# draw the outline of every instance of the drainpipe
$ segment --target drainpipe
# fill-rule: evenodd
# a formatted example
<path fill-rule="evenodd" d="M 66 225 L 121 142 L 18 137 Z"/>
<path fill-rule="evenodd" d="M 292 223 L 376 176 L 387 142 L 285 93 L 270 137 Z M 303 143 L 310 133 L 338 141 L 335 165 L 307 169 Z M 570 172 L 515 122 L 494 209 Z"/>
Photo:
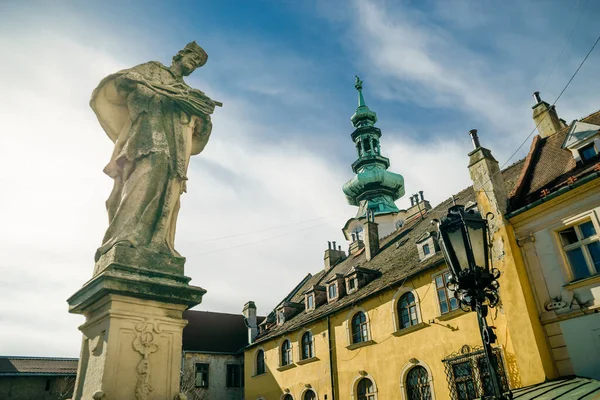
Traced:
<path fill-rule="evenodd" d="M 329 354 L 329 365 L 330 369 L 331 387 L 331 400 L 335 400 L 335 379 L 334 375 L 333 356 L 333 348 L 331 332 L 330 318 L 329 314 L 327 317 L 327 327 Z"/>

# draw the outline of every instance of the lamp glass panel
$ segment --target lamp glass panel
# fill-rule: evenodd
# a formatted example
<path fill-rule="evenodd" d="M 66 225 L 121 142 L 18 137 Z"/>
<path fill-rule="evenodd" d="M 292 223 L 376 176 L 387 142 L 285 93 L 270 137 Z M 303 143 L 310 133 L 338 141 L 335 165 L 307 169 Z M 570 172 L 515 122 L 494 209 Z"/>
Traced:
<path fill-rule="evenodd" d="M 447 235 L 450 242 L 447 246 L 452 248 L 456 256 L 459 265 L 454 266 L 452 267 L 457 268 L 457 272 L 468 269 L 469 267 L 467 254 L 466 249 L 466 243 L 464 242 L 462 230 L 459 226 L 456 230 L 448 230 Z"/>
<path fill-rule="evenodd" d="M 469 224 L 467 226 L 471 243 L 473 253 L 474 261 L 477 266 L 485 268 L 486 266 L 485 248 L 486 244 L 485 236 L 486 232 L 483 224 Z"/>

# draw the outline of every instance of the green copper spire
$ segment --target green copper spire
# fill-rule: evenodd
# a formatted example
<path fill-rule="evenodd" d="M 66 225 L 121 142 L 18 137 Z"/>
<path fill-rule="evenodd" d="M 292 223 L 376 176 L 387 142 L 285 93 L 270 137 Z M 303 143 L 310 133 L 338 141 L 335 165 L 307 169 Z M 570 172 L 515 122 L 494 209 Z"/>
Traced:
<path fill-rule="evenodd" d="M 358 92 L 358 107 L 355 113 L 351 118 L 353 125 L 358 128 L 360 126 L 372 126 L 376 123 L 377 119 L 376 113 L 370 110 L 366 104 L 363 95 L 362 91 L 363 87 L 363 81 L 355 74 L 355 87 Z"/>
<path fill-rule="evenodd" d="M 355 87 L 358 92 L 358 108 L 351 118 L 352 124 L 356 128 L 351 136 L 356 146 L 358 158 L 351 166 L 356 175 L 342 187 L 349 204 L 359 206 L 356 218 L 364 218 L 368 209 L 373 211 L 375 215 L 395 213 L 400 212 L 394 202 L 404 195 L 404 184 L 403 177 L 387 170 L 389 166 L 389 159 L 381 155 L 380 142 L 381 130 L 373 125 L 377 122 L 376 113 L 368 108 L 365 102 L 362 91 L 364 83 L 356 75 Z"/>

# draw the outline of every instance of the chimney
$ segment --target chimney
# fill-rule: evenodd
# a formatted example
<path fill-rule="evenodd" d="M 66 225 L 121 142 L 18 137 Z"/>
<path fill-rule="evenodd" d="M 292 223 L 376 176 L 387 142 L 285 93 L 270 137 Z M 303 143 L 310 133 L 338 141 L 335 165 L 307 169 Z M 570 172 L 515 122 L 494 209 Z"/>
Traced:
<path fill-rule="evenodd" d="M 410 198 L 411 204 L 411 206 L 412 208 L 415 204 L 414 203 L 414 198 L 412 195 Z"/>
<path fill-rule="evenodd" d="M 477 144 L 474 143 L 477 147 L 469 153 L 469 172 L 472 180 L 478 206 L 480 210 L 492 208 L 500 215 L 504 215 L 507 209 L 507 204 L 508 198 L 504 180 L 497 161 L 493 156 L 489 150 L 481 146 L 477 138 Z M 471 136 L 476 138 L 476 129 L 469 132 Z M 481 201 L 487 202 L 490 207 L 482 207 Z M 483 193 L 483 198 L 480 198 L 480 193 Z M 472 135 L 475 130 L 475 136 Z"/>
<path fill-rule="evenodd" d="M 543 138 L 551 136 L 567 126 L 565 122 L 559 118 L 554 105 L 551 106 L 546 102 L 541 99 L 539 92 L 535 92 L 533 95 L 536 103 L 533 107 L 533 119 L 536 125 L 539 135 Z"/>
<path fill-rule="evenodd" d="M 418 192 L 420 196 L 420 201 L 422 202 L 424 201 L 424 197 L 423 193 L 424 193 L 422 190 Z"/>
<path fill-rule="evenodd" d="M 374 219 L 374 214 L 372 210 L 367 211 L 367 218 L 365 222 L 364 230 L 365 254 L 367 262 L 371 260 L 379 250 L 379 242 L 378 225 Z"/>
<path fill-rule="evenodd" d="M 255 303 L 252 301 L 248 301 L 244 306 L 243 311 L 243 315 L 245 319 L 246 325 L 248 329 L 248 344 L 252 344 L 258 333 L 257 320 L 257 313 Z"/>
<path fill-rule="evenodd" d="M 469 131 L 469 136 L 470 134 L 473 143 L 474 149 L 477 149 L 481 147 L 478 136 L 477 131 L 477 129 L 473 129 Z"/>
<path fill-rule="evenodd" d="M 336 250 L 336 243 L 337 242 L 333 241 L 331 246 L 331 242 L 328 242 L 328 248 L 325 252 L 324 257 L 324 265 L 325 271 L 327 271 L 338 263 L 342 260 L 346 258 L 345 252 L 341 250 L 341 246 Z"/>

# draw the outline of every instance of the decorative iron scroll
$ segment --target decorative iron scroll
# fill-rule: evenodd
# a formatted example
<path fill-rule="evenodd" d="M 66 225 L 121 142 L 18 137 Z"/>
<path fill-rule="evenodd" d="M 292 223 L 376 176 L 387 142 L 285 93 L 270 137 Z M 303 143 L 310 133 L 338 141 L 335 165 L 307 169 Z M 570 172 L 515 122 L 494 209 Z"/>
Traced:
<path fill-rule="evenodd" d="M 471 347 L 465 344 L 458 353 L 453 353 L 442 360 L 445 366 L 446 377 L 449 385 L 450 393 L 451 400 L 466 400 L 477 399 L 493 395 L 493 388 L 483 346 Z M 496 357 L 496 371 L 502 392 L 505 393 L 509 391 L 507 378 L 502 356 L 502 352 L 500 348 L 492 348 L 493 355 Z"/>

